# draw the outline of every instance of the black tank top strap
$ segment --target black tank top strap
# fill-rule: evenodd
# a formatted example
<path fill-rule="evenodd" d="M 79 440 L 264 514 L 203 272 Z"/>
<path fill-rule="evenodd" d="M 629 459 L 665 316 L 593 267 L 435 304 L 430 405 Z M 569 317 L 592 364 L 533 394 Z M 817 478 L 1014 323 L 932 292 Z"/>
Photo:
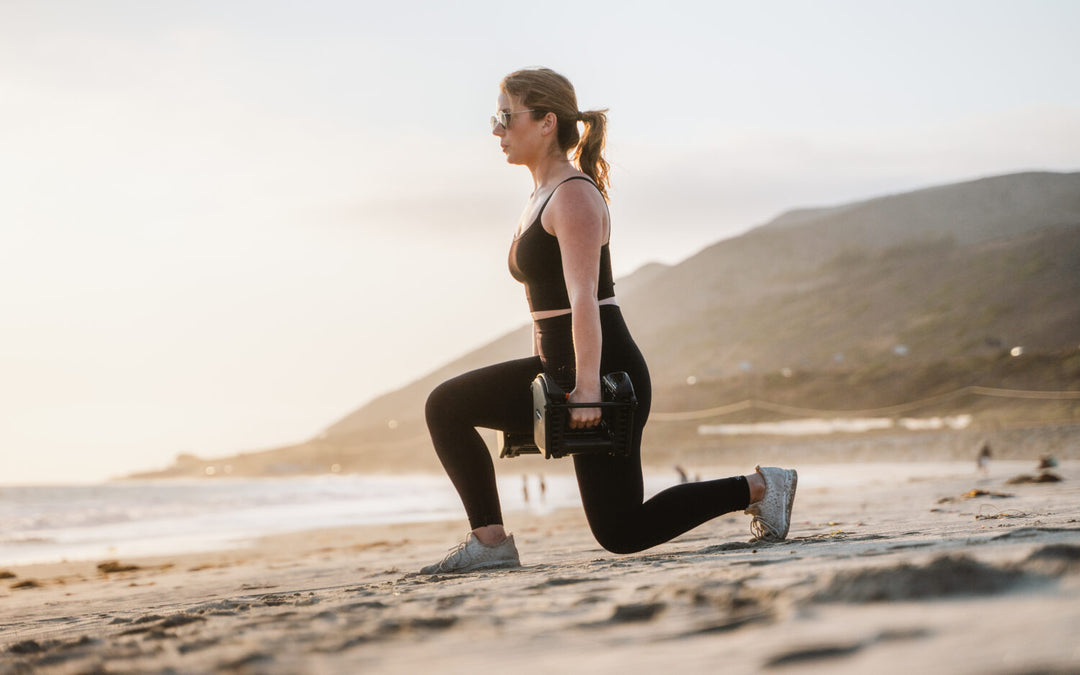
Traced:
<path fill-rule="evenodd" d="M 584 180 L 590 183 L 595 188 L 599 190 L 594 181 L 587 176 L 579 175 L 575 175 L 561 181 L 551 190 L 551 192 L 545 200 L 540 209 L 535 220 L 533 221 L 532 225 L 538 225 L 545 208 L 554 196 L 558 188 L 567 182 L 574 180 Z"/>

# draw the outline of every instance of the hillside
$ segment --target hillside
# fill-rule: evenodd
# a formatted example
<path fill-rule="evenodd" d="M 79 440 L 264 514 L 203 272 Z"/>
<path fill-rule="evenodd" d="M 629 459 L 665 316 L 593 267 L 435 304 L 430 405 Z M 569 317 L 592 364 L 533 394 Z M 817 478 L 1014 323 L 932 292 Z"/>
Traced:
<path fill-rule="evenodd" d="M 837 410 L 893 405 L 978 382 L 987 387 L 1023 380 L 1025 389 L 1080 389 L 1080 198 L 1080 174 L 1026 173 L 982 179 L 836 206 L 791 211 L 739 237 L 719 242 L 675 266 L 649 265 L 617 283 L 620 304 L 650 365 L 656 390 L 654 410 L 703 409 L 768 393 L 793 405 Z M 446 377 L 480 365 L 529 353 L 529 332 L 525 326 L 475 350 L 406 387 L 382 396 L 328 427 L 319 437 L 306 444 L 244 456 L 243 465 L 276 464 L 284 472 L 338 463 L 347 470 L 362 467 L 436 469 L 421 418 L 427 392 Z M 695 424 L 650 426 L 650 444 L 692 443 Z M 1035 421 L 1080 422 L 1080 403 L 1026 408 Z M 1013 346 L 1023 346 L 1025 358 L 1000 361 Z M 979 408 L 990 416 L 993 407 L 982 401 Z"/>

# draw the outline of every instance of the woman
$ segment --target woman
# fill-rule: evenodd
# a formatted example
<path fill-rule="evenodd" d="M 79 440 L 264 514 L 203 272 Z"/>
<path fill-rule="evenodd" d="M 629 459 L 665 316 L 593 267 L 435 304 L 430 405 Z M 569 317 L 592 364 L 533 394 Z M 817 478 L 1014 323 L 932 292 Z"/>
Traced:
<path fill-rule="evenodd" d="M 492 128 L 509 163 L 528 167 L 535 185 L 511 245 L 509 264 L 512 275 L 524 284 L 534 324 L 534 356 L 471 371 L 441 384 L 431 393 L 426 406 L 427 422 L 436 452 L 463 502 L 472 528 L 466 540 L 438 563 L 423 568 L 422 573 L 459 572 L 520 565 L 513 538 L 504 529 L 491 456 L 476 427 L 528 434 L 532 428 L 530 383 L 544 371 L 569 392 L 570 403 L 599 402 L 601 373 L 627 371 L 639 402 L 629 457 L 575 455 L 573 460 L 585 512 L 594 536 L 603 547 L 615 553 L 637 552 L 669 540 L 714 517 L 741 509 L 754 516 L 750 529 L 758 539 L 779 540 L 786 536 L 797 482 L 796 471 L 767 467 L 745 476 L 674 486 L 644 502 L 640 452 L 641 435 L 650 410 L 651 390 L 648 368 L 626 327 L 615 299 L 608 242 L 611 228 L 607 205 L 608 165 L 604 158 L 606 111 L 579 112 L 572 83 L 552 70 L 540 68 L 514 72 L 501 81 L 497 115 L 492 117 Z M 570 408 L 570 427 L 579 429 L 599 423 L 600 408 Z"/>

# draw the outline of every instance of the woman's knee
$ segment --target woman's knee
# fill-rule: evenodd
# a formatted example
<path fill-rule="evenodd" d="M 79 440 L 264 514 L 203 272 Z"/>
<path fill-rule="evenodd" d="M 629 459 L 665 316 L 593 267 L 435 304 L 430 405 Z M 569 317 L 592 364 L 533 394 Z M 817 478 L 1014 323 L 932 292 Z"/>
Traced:
<path fill-rule="evenodd" d="M 442 419 L 453 416 L 453 405 L 455 401 L 453 380 L 448 380 L 435 387 L 428 396 L 425 406 L 425 415 L 429 428 L 433 423 L 437 424 Z"/>
<path fill-rule="evenodd" d="M 601 529 L 593 528 L 592 531 L 597 542 L 606 550 L 612 553 L 619 554 L 629 554 L 641 551 L 644 547 L 640 546 L 635 540 L 627 536 L 629 533 L 612 529 Z"/>
<path fill-rule="evenodd" d="M 637 528 L 633 524 L 635 520 L 612 513 L 604 514 L 593 511 L 586 514 L 590 528 L 597 542 L 607 551 L 618 554 L 626 554 L 638 552 L 644 548 L 640 544 L 636 535 Z"/>

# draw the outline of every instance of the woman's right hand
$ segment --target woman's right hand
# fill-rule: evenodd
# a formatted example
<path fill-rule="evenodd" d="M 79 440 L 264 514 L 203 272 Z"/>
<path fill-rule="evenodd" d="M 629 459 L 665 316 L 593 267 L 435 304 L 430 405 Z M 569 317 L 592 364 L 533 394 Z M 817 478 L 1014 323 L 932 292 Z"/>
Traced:
<path fill-rule="evenodd" d="M 597 426 L 601 420 L 601 408 L 569 408 L 570 416 L 569 423 L 570 429 L 581 429 Z M 595 391 L 583 390 L 579 387 L 574 389 L 568 396 L 568 403 L 587 403 L 600 401 L 599 385 Z"/>

